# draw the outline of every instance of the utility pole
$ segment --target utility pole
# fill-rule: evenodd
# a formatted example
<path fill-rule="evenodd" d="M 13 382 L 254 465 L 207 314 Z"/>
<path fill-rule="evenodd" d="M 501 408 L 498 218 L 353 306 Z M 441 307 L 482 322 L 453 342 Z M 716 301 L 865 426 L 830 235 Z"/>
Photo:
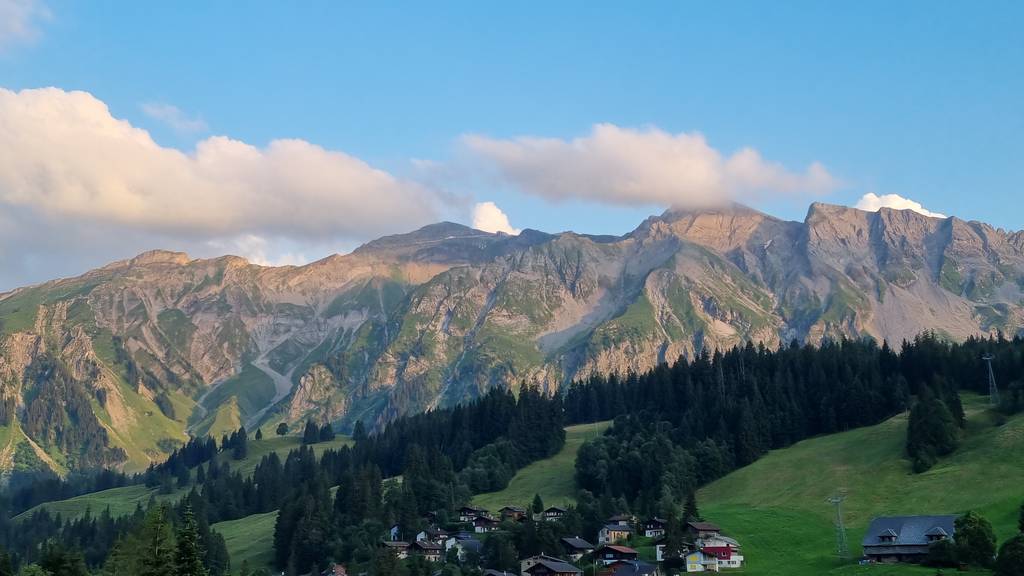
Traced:
<path fill-rule="evenodd" d="M 989 386 L 990 406 L 995 407 L 999 405 L 999 395 L 992 366 L 993 354 L 987 353 L 981 358 L 987 363 Z"/>
<path fill-rule="evenodd" d="M 845 496 L 835 495 L 826 500 L 835 507 L 836 511 L 835 530 L 836 528 L 836 552 L 838 557 L 842 559 L 849 559 L 849 551 L 845 527 L 842 515 L 842 503 L 845 499 Z"/>

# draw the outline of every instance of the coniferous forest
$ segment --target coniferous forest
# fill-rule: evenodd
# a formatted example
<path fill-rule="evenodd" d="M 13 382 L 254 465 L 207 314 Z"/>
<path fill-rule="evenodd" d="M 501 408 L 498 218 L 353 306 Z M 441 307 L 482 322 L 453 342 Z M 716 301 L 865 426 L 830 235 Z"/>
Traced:
<path fill-rule="evenodd" d="M 576 462 L 577 504 L 561 522 L 517 524 L 506 535 L 489 539 L 483 552 L 462 568 L 513 569 L 514 560 L 526 554 L 555 552 L 561 535 L 592 535 L 608 515 L 625 511 L 677 519 L 696 515 L 695 488 L 756 460 L 766 452 L 809 437 L 874 424 L 910 408 L 907 450 L 917 469 L 956 449 L 957 429 L 964 423 L 959 390 L 988 391 L 980 356 L 992 352 L 997 378 L 1004 382 L 1003 410 L 1021 410 L 1021 384 L 1010 377 L 1024 372 L 1024 340 L 978 339 L 955 344 L 924 334 L 896 350 L 870 341 L 827 342 L 819 347 L 792 344 L 776 349 L 750 345 L 662 365 L 644 374 L 596 375 L 573 384 L 562 395 L 548 396 L 526 385 L 515 392 L 496 389 L 468 404 L 397 419 L 375 434 L 356 424 L 352 446 L 315 453 L 312 446 L 334 436 L 331 427 L 310 422 L 303 431 L 303 445 L 281 459 L 275 452 L 263 457 L 250 477 L 244 477 L 228 463 L 246 456 L 250 434 L 242 429 L 221 439 L 192 439 L 163 463 L 133 477 L 109 471 L 65 479 L 50 478 L 24 486 L 11 486 L 3 494 L 0 542 L 15 566 L 61 562 L 110 575 L 150 573 L 144 568 L 166 562 L 216 576 L 237 571 L 212 523 L 278 510 L 274 538 L 274 566 L 291 574 L 304 574 L 331 561 L 354 563 L 379 574 L 388 571 L 378 544 L 392 531 L 407 539 L 432 523 L 457 527 L 455 511 L 475 494 L 502 489 L 520 467 L 555 454 L 564 444 L 564 425 L 614 419 L 614 427 L 581 447 Z M 171 506 L 152 502 L 121 518 L 99 509 L 71 521 L 41 511 L 12 518 L 39 503 L 104 489 L 141 483 L 166 493 L 185 488 L 187 495 Z"/>

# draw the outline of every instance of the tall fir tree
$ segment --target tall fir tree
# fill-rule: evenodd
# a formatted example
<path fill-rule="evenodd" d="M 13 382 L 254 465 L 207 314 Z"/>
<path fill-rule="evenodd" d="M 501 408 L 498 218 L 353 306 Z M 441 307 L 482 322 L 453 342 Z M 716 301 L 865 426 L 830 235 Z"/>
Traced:
<path fill-rule="evenodd" d="M 175 542 L 168 519 L 168 511 L 166 505 L 160 505 L 152 506 L 147 516 L 142 533 L 140 556 L 140 576 L 174 576 L 175 569 L 174 554 Z"/>
<path fill-rule="evenodd" d="M 177 535 L 177 543 L 175 556 L 176 576 L 208 576 L 208 572 L 203 563 L 204 551 L 200 543 L 199 532 L 191 504 L 186 504 L 182 516 L 182 522 Z"/>
<path fill-rule="evenodd" d="M 684 522 L 700 521 L 701 519 L 700 513 L 698 507 L 695 490 L 691 490 L 688 494 L 684 509 L 684 513 L 683 518 Z"/>

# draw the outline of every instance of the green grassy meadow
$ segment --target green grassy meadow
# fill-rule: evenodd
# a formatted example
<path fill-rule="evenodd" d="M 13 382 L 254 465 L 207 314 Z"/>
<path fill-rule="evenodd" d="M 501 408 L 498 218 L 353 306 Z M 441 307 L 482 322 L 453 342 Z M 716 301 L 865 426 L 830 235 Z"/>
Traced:
<path fill-rule="evenodd" d="M 269 566 L 273 558 L 273 536 L 277 515 L 277 511 L 267 513 L 254 515 L 235 520 L 222 522 L 211 525 L 211 529 L 215 530 L 223 536 L 230 555 L 233 570 L 239 570 L 245 561 L 252 570 Z"/>
<path fill-rule="evenodd" d="M 611 425 L 610 421 L 589 424 L 566 427 L 566 443 L 561 451 L 553 457 L 533 463 L 519 471 L 513 478 L 506 489 L 496 492 L 476 495 L 472 504 L 495 511 L 506 505 L 514 505 L 527 506 L 532 502 L 534 495 L 539 493 L 546 505 L 562 505 L 574 503 L 576 490 L 574 477 L 576 453 L 584 442 L 602 433 Z"/>
<path fill-rule="evenodd" d="M 1024 416 L 1018 416 L 999 427 L 984 407 L 984 398 L 964 395 L 969 420 L 961 448 L 925 474 L 913 475 L 904 453 L 906 415 L 900 415 L 878 425 L 803 441 L 789 448 L 778 450 L 700 490 L 698 497 L 703 515 L 740 541 L 748 563 L 744 574 L 791 576 L 831 574 L 864 574 L 876 576 L 934 574 L 936 570 L 902 566 L 858 566 L 835 558 L 834 508 L 825 500 L 834 493 L 846 496 L 843 510 L 851 556 L 860 557 L 860 543 L 869 522 L 875 516 L 905 514 L 956 514 L 975 509 L 991 521 L 1001 542 L 1016 531 L 1016 516 L 1024 495 Z"/>
<path fill-rule="evenodd" d="M 109 507 L 113 516 L 120 516 L 132 513 L 139 502 L 145 507 L 151 497 L 159 500 L 174 501 L 187 494 L 188 489 L 176 490 L 166 495 L 161 495 L 158 488 L 149 488 L 144 485 L 120 487 L 59 501 L 44 503 L 23 513 L 16 518 L 26 517 L 40 509 L 46 509 L 52 514 L 59 514 L 65 518 L 75 518 L 80 517 L 89 511 L 96 516 Z M 259 441 L 249 439 L 247 458 L 237 461 L 232 459 L 230 454 L 222 453 L 216 457 L 217 463 L 227 461 L 233 470 L 237 470 L 244 476 L 251 475 L 263 457 L 271 452 L 275 452 L 284 460 L 290 450 L 301 447 L 301 438 L 293 435 L 279 437 L 270 435 Z M 337 436 L 334 441 L 317 443 L 313 445 L 314 452 L 319 455 L 328 449 L 337 449 L 352 442 L 348 436 Z"/>

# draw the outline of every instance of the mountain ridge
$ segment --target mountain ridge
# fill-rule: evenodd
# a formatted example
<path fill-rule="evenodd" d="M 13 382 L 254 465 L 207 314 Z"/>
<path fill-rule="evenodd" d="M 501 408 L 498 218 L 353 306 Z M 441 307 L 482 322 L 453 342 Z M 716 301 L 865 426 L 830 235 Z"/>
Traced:
<path fill-rule="evenodd" d="M 196 260 L 181 252 L 154 250 L 72 277 L 16 289 L 0 297 L 0 432 L 34 442 L 66 469 L 86 468 L 105 458 L 127 468 L 143 467 L 183 440 L 201 417 L 222 407 L 204 403 L 213 388 L 248 427 L 317 418 L 347 428 L 360 419 L 379 427 L 397 415 L 458 403 L 494 387 L 530 383 L 552 392 L 588 374 L 647 370 L 659 362 L 752 341 L 772 346 L 788 341 L 867 336 L 896 342 L 928 329 L 953 339 L 999 331 L 1017 333 L 1024 324 L 1024 233 L 1003 231 L 981 223 L 883 208 L 878 213 L 814 202 L 803 222 L 783 220 L 741 205 L 699 210 L 670 210 L 648 218 L 622 237 L 524 231 L 520 235 L 492 234 L 447 221 L 373 240 L 344 255 L 335 254 L 302 266 L 259 266 L 235 255 Z M 46 410 L 80 419 L 93 433 L 68 444 L 66 425 L 28 420 Z M 0 463 L 0 471 L 51 466 L 15 445 L 22 458 Z M 264 403 L 269 380 L 274 388 L 271 403 Z M 251 393 L 255 376 L 261 381 L 259 394 Z"/>

